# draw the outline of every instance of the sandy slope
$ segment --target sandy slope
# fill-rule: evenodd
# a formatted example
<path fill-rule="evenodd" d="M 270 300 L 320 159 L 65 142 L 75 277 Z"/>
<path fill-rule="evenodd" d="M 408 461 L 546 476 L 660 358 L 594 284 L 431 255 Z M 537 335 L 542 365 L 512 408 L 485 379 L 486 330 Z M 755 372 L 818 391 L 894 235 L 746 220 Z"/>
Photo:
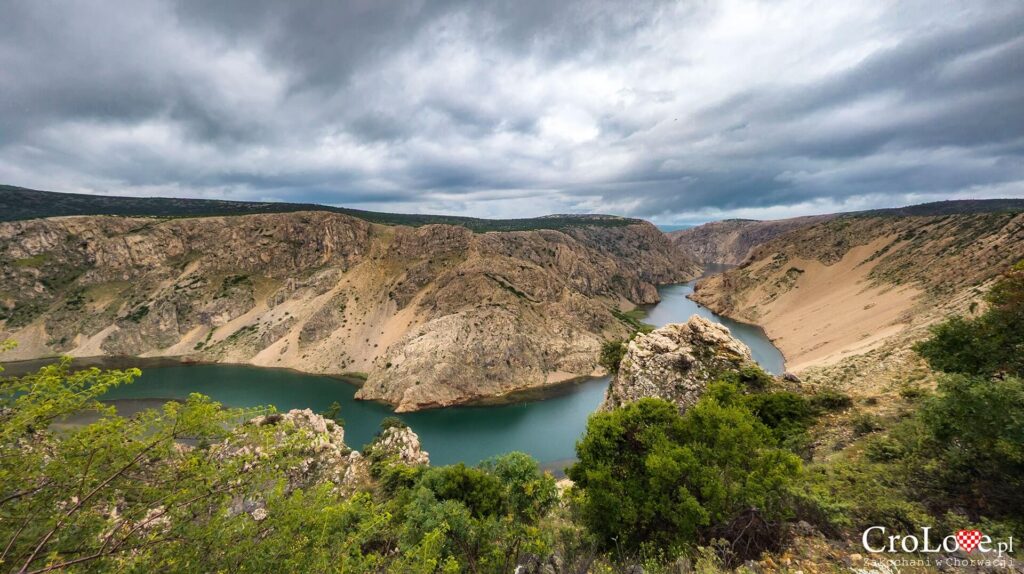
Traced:
<path fill-rule="evenodd" d="M 994 213 L 934 216 L 841 217 L 792 231 L 755 248 L 744 265 L 700 282 L 692 298 L 719 313 L 762 326 L 784 354 L 788 370 L 801 372 L 841 364 L 852 358 L 904 350 L 927 333 L 927 327 L 953 313 L 965 312 L 982 294 L 987 284 L 1024 254 L 1024 214 Z"/>
<path fill-rule="evenodd" d="M 834 265 L 825 265 L 815 260 L 797 259 L 790 261 L 793 267 L 803 270 L 796 279 L 791 290 L 758 307 L 758 322 L 783 353 L 789 370 L 800 371 L 809 367 L 831 364 L 849 355 L 862 353 L 877 347 L 888 337 L 907 327 L 907 315 L 922 292 L 914 286 L 873 286 L 868 276 L 877 262 L 864 262 L 885 242 L 885 238 L 853 249 Z M 766 296 L 766 287 L 762 286 L 748 295 L 751 301 L 756 301 Z"/>

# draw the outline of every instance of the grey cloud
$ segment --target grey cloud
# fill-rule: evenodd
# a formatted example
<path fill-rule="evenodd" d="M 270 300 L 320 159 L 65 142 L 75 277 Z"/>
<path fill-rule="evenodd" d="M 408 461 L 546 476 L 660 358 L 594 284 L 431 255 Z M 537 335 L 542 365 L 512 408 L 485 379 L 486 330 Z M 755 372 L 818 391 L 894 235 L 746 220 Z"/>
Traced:
<path fill-rule="evenodd" d="M 608 211 L 673 220 L 704 211 L 766 210 L 775 213 L 790 205 L 900 202 L 915 194 L 957 197 L 991 187 L 1024 196 L 1024 10 L 1017 1 L 906 3 L 871 18 L 875 5 L 845 11 L 825 1 L 806 10 L 785 0 L 716 5 L 699 2 L 502 1 L 316 2 L 157 0 L 94 2 L 0 0 L 0 179 L 7 183 L 53 189 L 277 199 L 488 214 L 506 204 L 518 210 Z M 764 23 L 789 9 L 814 51 L 787 37 L 785 17 L 777 30 Z M 752 64 L 762 51 L 784 59 L 792 52 L 803 54 L 773 76 Z M 833 53 L 863 48 L 863 56 L 826 66 Z M 753 23 L 758 31 L 752 39 L 741 36 Z"/>

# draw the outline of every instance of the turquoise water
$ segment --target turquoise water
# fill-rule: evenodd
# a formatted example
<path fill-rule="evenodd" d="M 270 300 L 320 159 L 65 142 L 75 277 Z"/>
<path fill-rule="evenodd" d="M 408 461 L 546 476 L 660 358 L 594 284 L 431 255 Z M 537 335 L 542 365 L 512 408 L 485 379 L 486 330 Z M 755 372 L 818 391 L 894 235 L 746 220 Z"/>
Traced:
<path fill-rule="evenodd" d="M 763 369 L 772 374 L 782 374 L 784 370 L 784 360 L 782 354 L 771 342 L 760 327 L 738 322 L 718 315 L 687 298 L 693 291 L 693 282 L 684 284 L 665 286 L 659 289 L 662 301 L 648 311 L 646 322 L 660 327 L 668 323 L 687 321 L 694 313 L 726 326 L 734 336 L 750 347 L 753 357 Z"/>
<path fill-rule="evenodd" d="M 561 395 L 537 401 L 509 405 L 480 407 L 455 407 L 395 415 L 389 407 L 379 403 L 354 400 L 356 386 L 343 380 L 282 369 L 272 369 L 235 365 L 180 365 L 143 369 L 143 376 L 130 385 L 115 389 L 108 397 L 112 399 L 182 399 L 194 392 L 205 394 L 229 406 L 256 406 L 272 404 L 282 411 L 303 407 L 323 412 L 334 401 L 341 403 L 347 444 L 357 448 L 371 440 L 382 419 L 388 416 L 398 416 L 415 430 L 434 464 L 475 463 L 499 454 L 515 450 L 526 452 L 543 462 L 572 458 L 576 439 L 583 433 L 587 417 L 601 402 L 609 379 L 603 378 L 563 387 Z"/>
<path fill-rule="evenodd" d="M 610 380 L 606 377 L 558 387 L 546 399 L 500 406 L 454 407 L 398 415 L 416 431 L 434 464 L 448 464 L 462 461 L 471 464 L 499 454 L 516 450 L 526 452 L 555 470 L 574 455 L 575 442 L 583 434 L 588 416 L 599 406 Z M 273 405 L 282 411 L 300 407 L 323 412 L 334 400 L 341 404 L 347 443 L 356 449 L 371 440 L 382 419 L 394 413 L 384 404 L 354 400 L 356 386 L 337 378 L 300 373 L 295 371 L 234 365 L 186 365 L 165 362 L 142 363 L 143 375 L 135 383 L 114 390 L 109 396 L 124 413 L 154 405 L 153 399 L 182 399 L 194 392 L 205 394 L 228 406 L 241 407 Z M 667 286 L 660 289 L 662 302 L 648 309 L 647 322 L 657 326 L 684 321 L 696 313 L 724 323 L 754 351 L 755 358 L 771 373 L 782 372 L 782 357 L 759 329 L 720 318 L 686 298 L 692 290 L 692 284 Z"/>

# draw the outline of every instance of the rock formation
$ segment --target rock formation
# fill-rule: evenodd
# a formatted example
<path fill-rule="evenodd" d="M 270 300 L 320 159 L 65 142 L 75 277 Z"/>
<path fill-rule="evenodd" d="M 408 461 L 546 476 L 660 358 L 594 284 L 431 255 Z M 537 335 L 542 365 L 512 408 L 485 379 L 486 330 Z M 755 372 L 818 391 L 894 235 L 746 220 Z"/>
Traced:
<path fill-rule="evenodd" d="M 687 323 L 666 325 L 649 333 L 639 335 L 630 342 L 616 375 L 606 394 L 602 409 L 609 410 L 646 397 L 660 398 L 673 402 L 683 410 L 697 402 L 709 383 L 717 379 L 725 372 L 753 364 L 750 351 L 743 343 L 732 337 L 727 328 L 695 314 Z"/>
<path fill-rule="evenodd" d="M 692 298 L 718 313 L 761 326 L 785 356 L 787 368 L 799 376 L 809 368 L 837 365 L 851 358 L 882 350 L 887 356 L 925 335 L 930 324 L 949 315 L 967 311 L 988 283 L 1019 259 L 1024 250 L 1024 212 L 997 212 L 931 216 L 881 215 L 842 216 L 782 235 L 753 249 L 746 264 L 698 283 Z"/>
<path fill-rule="evenodd" d="M 186 357 L 204 361 L 243 363 L 333 374 L 358 373 L 366 379 L 358 397 L 387 401 L 403 411 L 470 402 L 600 372 L 597 360 L 603 340 L 624 337 L 630 330 L 612 312 L 658 301 L 655 284 L 692 279 L 700 269 L 650 224 L 612 218 L 560 218 L 559 229 L 476 233 L 463 226 L 433 224 L 416 227 L 377 224 L 343 214 L 316 211 L 199 218 L 73 216 L 0 223 L 0 337 L 18 340 L 12 361 L 56 354 Z"/>
<path fill-rule="evenodd" d="M 343 427 L 308 409 L 295 410 L 256 417 L 240 427 L 221 443 L 211 447 L 216 456 L 224 459 L 245 456 L 254 461 L 276 454 L 294 462 L 286 470 L 289 489 L 307 488 L 322 484 L 331 484 L 342 494 L 348 495 L 358 490 L 372 488 L 373 482 L 370 471 L 370 457 L 345 445 Z M 418 435 L 407 427 L 387 428 L 366 447 L 377 460 L 387 460 L 389 464 L 429 465 L 429 455 L 421 447 Z M 252 426 L 272 428 L 272 440 L 255 440 L 245 431 Z M 236 510 L 257 513 L 263 506 L 262 501 L 239 500 Z"/>
<path fill-rule="evenodd" d="M 409 428 L 402 426 L 393 426 L 383 430 L 370 446 L 373 450 L 375 455 L 408 465 L 429 465 L 429 453 L 422 450 L 418 435 Z"/>
<path fill-rule="evenodd" d="M 699 261 L 703 263 L 737 265 L 743 262 L 754 247 L 789 232 L 831 219 L 834 215 L 800 217 L 781 220 L 766 221 L 735 219 L 711 222 L 697 227 L 667 233 L 674 244 L 690 253 Z"/>
<path fill-rule="evenodd" d="M 344 493 L 350 493 L 368 483 L 368 473 L 365 469 L 366 464 L 359 452 L 354 451 L 344 443 L 344 429 L 335 422 L 313 412 L 309 409 L 295 409 L 285 413 L 277 413 L 254 418 L 214 448 L 214 452 L 220 457 L 253 456 L 258 459 L 269 455 L 267 449 L 299 450 L 287 454 L 294 456 L 296 463 L 286 471 L 290 489 L 305 488 L 319 484 L 330 483 Z M 260 427 L 272 427 L 274 440 L 264 444 L 250 440 L 244 431 L 248 425 Z M 297 441 L 288 439 L 298 435 L 305 439 Z"/>

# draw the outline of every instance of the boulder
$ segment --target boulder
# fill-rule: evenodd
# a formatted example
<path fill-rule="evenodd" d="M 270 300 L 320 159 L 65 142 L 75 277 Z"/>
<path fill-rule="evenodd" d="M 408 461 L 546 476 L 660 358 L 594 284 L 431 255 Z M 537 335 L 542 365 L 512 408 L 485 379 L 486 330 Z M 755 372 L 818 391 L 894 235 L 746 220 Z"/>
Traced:
<path fill-rule="evenodd" d="M 609 410 L 646 397 L 662 398 L 678 405 L 681 411 L 696 403 L 710 382 L 714 381 L 724 373 L 753 363 L 749 347 L 731 336 L 727 328 L 695 314 L 686 323 L 666 325 L 649 333 L 639 335 L 629 344 L 618 371 L 606 394 L 602 409 Z"/>

